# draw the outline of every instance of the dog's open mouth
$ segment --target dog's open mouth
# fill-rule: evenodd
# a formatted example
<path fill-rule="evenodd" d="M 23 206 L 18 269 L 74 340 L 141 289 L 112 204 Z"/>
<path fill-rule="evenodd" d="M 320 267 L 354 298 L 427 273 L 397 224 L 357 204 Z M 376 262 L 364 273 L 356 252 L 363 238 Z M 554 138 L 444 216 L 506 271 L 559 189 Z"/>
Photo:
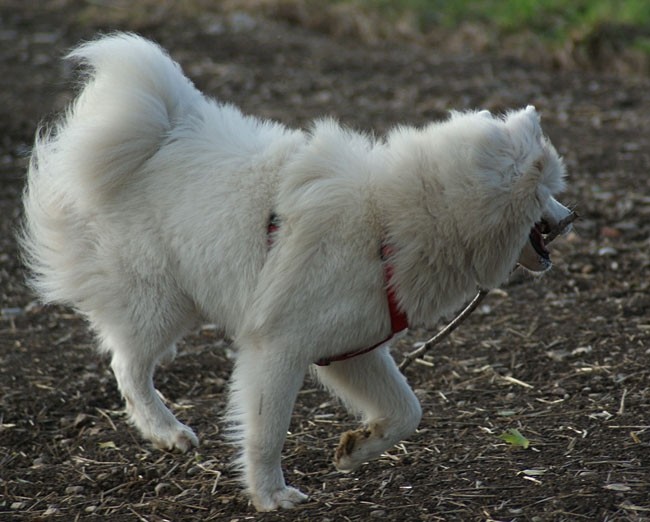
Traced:
<path fill-rule="evenodd" d="M 544 234 L 546 234 L 551 230 L 547 222 L 543 220 L 535 224 L 529 235 L 530 242 L 533 248 L 538 255 L 550 261 L 550 253 L 546 246 L 544 239 Z"/>
<path fill-rule="evenodd" d="M 574 211 L 568 211 L 568 214 L 558 222 L 553 224 L 544 219 L 541 220 L 534 225 L 529 234 L 529 240 L 524 247 L 519 259 L 518 263 L 525 268 L 533 272 L 542 272 L 549 269 L 552 265 L 549 252 L 547 245 L 555 239 L 558 235 L 567 233 L 571 228 L 574 221 L 578 218 L 578 214 Z"/>
<path fill-rule="evenodd" d="M 550 268 L 552 264 L 549 251 L 544 236 L 550 232 L 551 227 L 544 219 L 534 225 L 529 234 L 529 241 L 524 248 L 519 259 L 519 264 L 525 268 L 533 272 L 541 272 Z"/>

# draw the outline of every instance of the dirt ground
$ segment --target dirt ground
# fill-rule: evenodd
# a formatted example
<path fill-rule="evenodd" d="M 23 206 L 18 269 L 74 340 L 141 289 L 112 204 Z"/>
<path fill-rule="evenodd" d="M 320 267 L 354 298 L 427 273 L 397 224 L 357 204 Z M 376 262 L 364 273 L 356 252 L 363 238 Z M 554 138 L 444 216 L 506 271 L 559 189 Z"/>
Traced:
<path fill-rule="evenodd" d="M 116 21 L 87 11 L 102 4 L 57 0 L 38 8 L 6 0 L 0 8 L 0 520 L 162 520 L 361 521 L 369 520 L 650 521 L 650 176 L 650 80 L 643 76 L 621 76 L 586 69 L 552 68 L 549 61 L 524 53 L 483 54 L 401 42 L 366 44 L 351 38 L 335 38 L 285 22 L 264 21 L 242 13 L 179 15 L 161 9 Z M 83 320 L 66 308 L 40 306 L 26 288 L 13 234 L 20 218 L 20 196 L 28 151 L 38 122 L 62 108 L 73 92 L 72 72 L 59 61 L 66 49 L 95 32 L 117 29 L 134 29 L 162 43 L 204 92 L 239 105 L 246 111 L 299 127 L 322 115 L 334 115 L 350 126 L 381 133 L 397 123 L 421 124 L 444 116 L 449 109 L 482 108 L 498 111 L 533 103 L 543 115 L 543 125 L 567 163 L 570 185 L 562 200 L 575 207 L 581 216 L 574 233 L 553 243 L 554 270 L 539 279 L 519 274 L 487 300 L 451 338 L 404 372 L 421 399 L 425 415 L 417 434 L 353 474 L 338 474 L 330 461 L 340 433 L 356 425 L 340 406 L 308 379 L 299 398 L 283 456 L 287 480 L 309 494 L 311 500 L 297 511 L 257 515 L 240 491 L 228 464 L 234 452 L 220 434 L 232 356 L 231 344 L 211 328 L 202 328 L 182 343 L 177 361 L 157 372 L 157 385 L 180 417 L 197 431 L 202 445 L 184 456 L 155 450 L 127 425 L 108 361 L 93 350 L 94 341 Z M 414 331 L 393 350 L 398 360 L 432 332 Z M 498 435 L 515 427 L 531 441 L 528 449 L 509 446 Z"/>

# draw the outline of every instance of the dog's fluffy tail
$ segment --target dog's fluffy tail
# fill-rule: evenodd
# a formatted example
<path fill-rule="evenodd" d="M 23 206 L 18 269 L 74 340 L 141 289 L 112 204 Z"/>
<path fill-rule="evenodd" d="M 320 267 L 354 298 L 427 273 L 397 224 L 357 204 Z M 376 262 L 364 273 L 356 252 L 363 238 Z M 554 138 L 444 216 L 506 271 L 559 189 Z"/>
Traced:
<path fill-rule="evenodd" d="M 79 303 L 84 293 L 83 286 L 90 278 L 79 269 L 80 261 L 92 256 L 93 244 L 98 238 L 91 233 L 93 215 L 128 190 L 145 163 L 160 149 L 173 126 L 192 118 L 205 103 L 202 96 L 182 73 L 179 66 L 158 46 L 133 34 L 119 33 L 81 45 L 69 54 L 67 58 L 81 64 L 86 74 L 81 92 L 59 123 L 52 128 L 39 130 L 32 153 L 24 196 L 25 216 L 21 238 L 25 261 L 33 275 L 32 284 L 45 300 Z"/>
<path fill-rule="evenodd" d="M 53 174 L 67 185 L 66 189 L 83 191 L 75 200 L 91 206 L 99 202 L 95 199 L 108 197 L 149 158 L 154 155 L 175 123 L 183 120 L 201 104 L 202 96 L 182 73 L 179 66 L 156 44 L 132 34 L 120 33 L 84 44 L 73 50 L 66 58 L 82 64 L 87 74 L 85 86 L 63 121 L 55 131 L 37 141 L 35 151 L 39 170 L 41 161 L 48 161 L 47 169 L 57 169 Z"/>

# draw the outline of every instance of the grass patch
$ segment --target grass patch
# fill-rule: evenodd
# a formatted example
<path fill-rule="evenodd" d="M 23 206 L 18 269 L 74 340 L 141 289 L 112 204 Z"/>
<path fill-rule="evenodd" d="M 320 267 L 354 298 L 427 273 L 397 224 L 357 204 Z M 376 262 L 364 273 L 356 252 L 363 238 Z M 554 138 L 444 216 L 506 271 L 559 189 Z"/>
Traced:
<path fill-rule="evenodd" d="M 328 10 L 343 12 L 346 23 L 362 14 L 371 23 L 357 23 L 361 35 L 370 34 L 369 41 L 380 41 L 398 36 L 419 39 L 436 47 L 451 50 L 502 51 L 562 67 L 585 66 L 605 70 L 642 74 L 650 69 L 650 2 L 646 0 L 575 0 L 571 3 L 564 0 L 399 0 L 256 0 L 263 4 L 290 4 L 301 6 L 302 10 L 322 13 Z M 340 33 L 341 16 L 330 23 L 333 34 Z"/>
<path fill-rule="evenodd" d="M 422 32 L 427 32 L 438 27 L 453 29 L 464 23 L 474 23 L 487 26 L 500 33 L 510 34 L 525 31 L 531 31 L 550 41 L 560 42 L 577 34 L 591 33 L 603 25 L 628 27 L 633 26 L 646 31 L 650 24 L 650 3 L 646 0 L 575 0 L 571 3 L 564 0 L 422 0 L 333 0 L 334 3 L 357 4 L 361 9 L 378 11 L 385 16 L 397 18 L 409 15 L 413 17 Z"/>

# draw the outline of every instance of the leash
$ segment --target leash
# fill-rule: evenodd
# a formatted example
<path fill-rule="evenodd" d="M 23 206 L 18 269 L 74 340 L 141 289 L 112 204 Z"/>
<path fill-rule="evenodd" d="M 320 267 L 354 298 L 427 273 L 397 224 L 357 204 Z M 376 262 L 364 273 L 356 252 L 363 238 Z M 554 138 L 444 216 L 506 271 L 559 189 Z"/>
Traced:
<path fill-rule="evenodd" d="M 489 290 L 480 289 L 476 295 L 472 300 L 454 319 L 435 335 L 414 351 L 406 355 L 398 367 L 401 372 L 412 363 L 415 359 L 420 358 L 423 354 L 429 350 L 442 339 L 452 333 L 478 306 L 488 293 Z"/>

